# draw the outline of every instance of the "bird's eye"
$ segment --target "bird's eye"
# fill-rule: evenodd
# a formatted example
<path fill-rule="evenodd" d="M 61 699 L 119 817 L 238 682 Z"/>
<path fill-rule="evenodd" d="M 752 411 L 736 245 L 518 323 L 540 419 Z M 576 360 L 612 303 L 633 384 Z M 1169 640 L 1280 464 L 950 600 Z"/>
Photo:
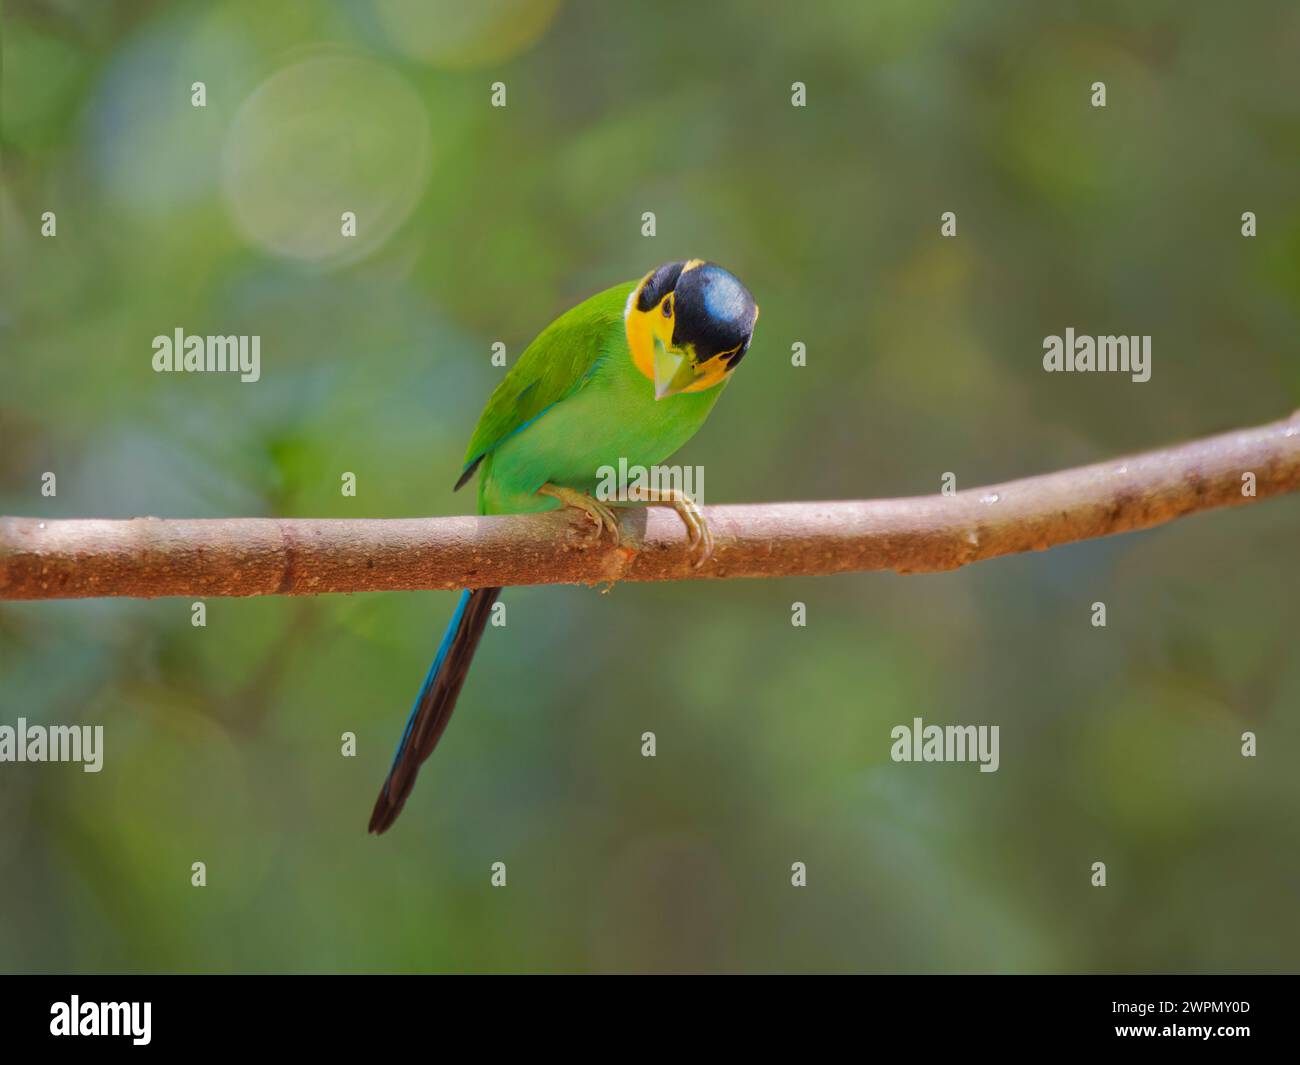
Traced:
<path fill-rule="evenodd" d="M 671 296 L 664 301 L 662 308 L 663 314 L 665 318 L 672 317 L 672 303 Z"/>

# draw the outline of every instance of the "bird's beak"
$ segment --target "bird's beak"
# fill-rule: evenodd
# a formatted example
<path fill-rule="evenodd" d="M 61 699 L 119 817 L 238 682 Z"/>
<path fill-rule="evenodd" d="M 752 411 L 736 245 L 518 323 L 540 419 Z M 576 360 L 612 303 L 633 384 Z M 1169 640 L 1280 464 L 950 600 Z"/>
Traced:
<path fill-rule="evenodd" d="M 685 353 L 669 350 L 657 336 L 655 342 L 654 368 L 655 380 L 655 399 L 659 400 L 675 395 L 690 385 L 695 379 L 695 370 L 691 360 Z"/>

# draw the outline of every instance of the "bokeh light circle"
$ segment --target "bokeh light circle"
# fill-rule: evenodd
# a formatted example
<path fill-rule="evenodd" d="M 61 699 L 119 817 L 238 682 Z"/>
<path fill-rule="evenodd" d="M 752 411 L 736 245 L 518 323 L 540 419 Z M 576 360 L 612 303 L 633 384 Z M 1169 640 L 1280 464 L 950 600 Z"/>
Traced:
<path fill-rule="evenodd" d="M 391 44 L 406 55 L 434 67 L 451 70 L 471 69 L 509 60 L 533 45 L 548 29 L 559 9 L 558 0 L 412 0 L 372 0 L 376 16 Z"/>
<path fill-rule="evenodd" d="M 382 243 L 412 212 L 428 177 L 432 155 L 427 111 L 416 92 L 401 76 L 383 64 L 357 55 L 329 54 L 311 58 L 274 73 L 245 100 L 230 126 L 222 156 L 222 193 L 231 216 L 245 239 L 275 254 L 300 260 L 323 262 L 357 259 Z M 349 210 L 357 215 L 356 237 L 342 235 L 342 214 Z"/>

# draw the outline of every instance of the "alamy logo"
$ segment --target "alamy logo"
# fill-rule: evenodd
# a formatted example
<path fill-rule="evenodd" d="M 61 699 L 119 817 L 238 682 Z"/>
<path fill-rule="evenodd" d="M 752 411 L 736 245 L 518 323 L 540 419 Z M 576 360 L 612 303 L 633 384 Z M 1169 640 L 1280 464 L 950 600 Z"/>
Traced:
<path fill-rule="evenodd" d="M 176 327 L 173 336 L 159 335 L 153 339 L 152 366 L 155 372 L 238 372 L 243 383 L 257 382 L 260 377 L 260 335 L 244 336 L 186 336 L 182 327 Z"/>
<path fill-rule="evenodd" d="M 26 719 L 19 717 L 15 726 L 8 725 L 0 726 L 0 762 L 82 762 L 84 771 L 90 773 L 100 772 L 103 760 L 103 726 L 28 725 Z"/>
<path fill-rule="evenodd" d="M 134 1045 L 148 1045 L 151 1039 L 151 1003 L 107 1002 L 81 1002 L 79 996 L 73 995 L 69 1002 L 54 1002 L 51 1007 L 50 1033 L 54 1036 L 131 1036 Z"/>
<path fill-rule="evenodd" d="M 1052 335 L 1044 338 L 1043 368 L 1047 372 L 1117 372 L 1130 373 L 1132 382 L 1142 383 L 1150 380 L 1151 372 L 1151 336 L 1076 336 L 1073 328 L 1067 328 L 1064 336 Z"/>
<path fill-rule="evenodd" d="M 896 762 L 978 762 L 982 773 L 996 772 L 999 767 L 999 726 L 974 725 L 956 726 L 923 725 L 922 719 L 915 717 L 911 727 L 904 725 L 895 726 L 890 733 L 895 742 L 891 748 L 891 759 Z"/>
<path fill-rule="evenodd" d="M 617 467 L 605 465 L 598 468 L 595 496 L 598 500 L 623 502 L 655 499 L 668 492 L 676 492 L 690 497 L 697 505 L 703 502 L 704 467 L 656 466 L 630 465 L 625 457 L 620 457 Z"/>

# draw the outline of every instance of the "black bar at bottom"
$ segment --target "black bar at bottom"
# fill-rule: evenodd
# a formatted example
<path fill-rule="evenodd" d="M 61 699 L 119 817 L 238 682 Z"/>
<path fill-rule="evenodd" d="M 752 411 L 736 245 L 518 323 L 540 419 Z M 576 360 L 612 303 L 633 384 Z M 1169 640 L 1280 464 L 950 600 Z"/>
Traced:
<path fill-rule="evenodd" d="M 114 1046 L 134 1052 L 273 1050 L 388 1053 L 395 1039 L 416 1045 L 427 1040 L 430 1054 L 445 1038 L 474 1054 L 496 1050 L 513 1039 L 530 1040 L 538 1054 L 557 1039 L 575 1050 L 594 1040 L 611 1050 L 610 1038 L 671 1046 L 689 1031 L 691 1042 L 784 1035 L 813 1049 L 836 1032 L 848 1032 L 863 1052 L 898 1043 L 928 1052 L 938 1048 L 997 1050 L 1117 1047 L 1127 1043 L 1137 1050 L 1208 1047 L 1219 1053 L 1295 1048 L 1295 977 L 1287 976 L 863 976 L 837 992 L 810 986 L 806 998 L 789 986 L 750 980 L 743 989 L 686 987 L 669 982 L 607 983 L 608 995 L 590 981 L 521 987 L 517 982 L 440 976 L 11 976 L 0 995 L 0 1047 L 40 1052 L 69 1046 L 91 1053 Z"/>

